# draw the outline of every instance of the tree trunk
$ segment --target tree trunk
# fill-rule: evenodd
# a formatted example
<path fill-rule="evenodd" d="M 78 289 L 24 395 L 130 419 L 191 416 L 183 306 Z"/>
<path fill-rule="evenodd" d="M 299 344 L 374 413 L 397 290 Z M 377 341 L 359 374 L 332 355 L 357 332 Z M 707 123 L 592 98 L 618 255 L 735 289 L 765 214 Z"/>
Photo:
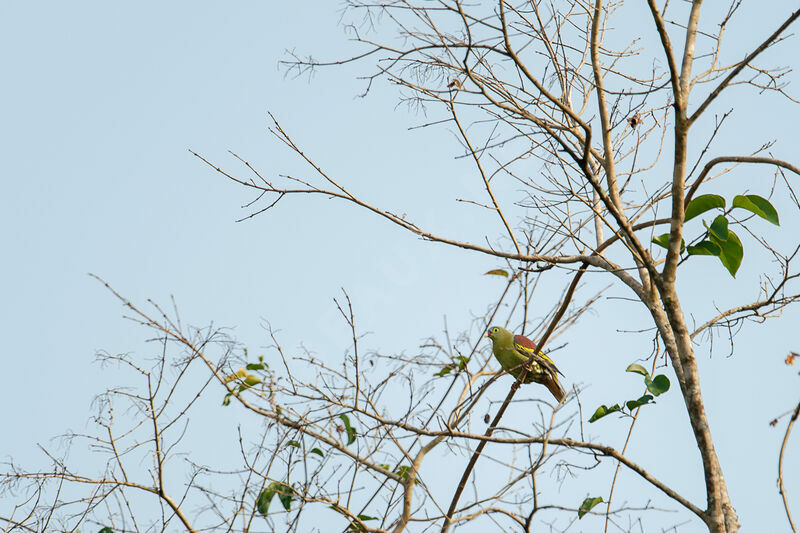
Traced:
<path fill-rule="evenodd" d="M 706 522 L 711 532 L 718 533 L 733 533 L 739 530 L 738 518 L 731 504 L 721 467 L 714 446 L 700 390 L 699 376 L 690 336 L 685 324 L 685 319 L 672 283 L 667 283 L 662 286 L 664 308 L 669 325 L 670 338 L 664 338 L 662 329 L 662 336 L 676 372 L 696 442 L 702 458 L 707 496 Z M 658 324 L 659 319 L 654 316 Z"/>

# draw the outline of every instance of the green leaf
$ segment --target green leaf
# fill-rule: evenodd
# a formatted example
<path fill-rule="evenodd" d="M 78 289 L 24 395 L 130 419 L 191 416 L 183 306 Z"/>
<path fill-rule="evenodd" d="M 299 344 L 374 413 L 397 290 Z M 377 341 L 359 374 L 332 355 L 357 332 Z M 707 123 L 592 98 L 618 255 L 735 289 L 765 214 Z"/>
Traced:
<path fill-rule="evenodd" d="M 496 275 L 498 276 L 509 277 L 509 273 L 505 270 L 503 269 L 494 269 L 485 273 L 485 275 Z"/>
<path fill-rule="evenodd" d="M 743 256 L 743 247 L 737 235 L 733 232 L 729 230 L 727 240 L 723 241 L 716 240 L 713 234 L 710 236 L 712 241 L 721 248 L 719 259 L 734 278 L 741 264 Z"/>
<path fill-rule="evenodd" d="M 260 383 L 261 383 L 261 379 L 253 375 L 248 374 L 243 377 L 242 383 L 239 386 L 237 391 L 242 392 Z"/>
<path fill-rule="evenodd" d="M 770 202 L 764 198 L 757 195 L 737 195 L 732 202 L 733 207 L 737 207 L 745 209 L 755 214 L 776 225 L 779 225 L 779 217 L 777 212 Z"/>
<path fill-rule="evenodd" d="M 585 515 L 593 508 L 597 505 L 603 502 L 603 498 L 598 496 L 593 498 L 588 496 L 581 505 L 578 510 L 578 514 L 579 520 Z"/>
<path fill-rule="evenodd" d="M 366 529 L 363 524 L 351 519 L 351 515 L 347 511 L 336 504 L 331 504 L 329 508 L 339 513 L 348 519 L 351 522 L 345 531 L 347 533 L 366 533 Z M 374 520 L 377 518 L 362 514 L 357 515 L 358 519 L 362 521 Z"/>
<path fill-rule="evenodd" d="M 442 377 L 448 374 L 457 368 L 459 371 L 463 371 L 466 367 L 470 360 L 470 357 L 460 356 L 456 356 L 451 363 L 441 368 L 441 370 L 433 375 L 437 377 Z"/>
<path fill-rule="evenodd" d="M 256 501 L 256 510 L 262 515 L 267 515 L 270 503 L 276 491 L 278 484 L 273 482 L 264 489 L 258 497 Z"/>
<path fill-rule="evenodd" d="M 222 405 L 224 406 L 228 406 L 229 405 L 231 400 L 232 395 L 229 391 L 229 393 L 227 393 L 223 399 Z"/>
<path fill-rule="evenodd" d="M 256 376 L 252 375 L 247 375 L 244 380 L 244 385 L 247 385 L 247 387 L 251 387 L 260 383 L 261 383 L 261 379 Z"/>
<path fill-rule="evenodd" d="M 590 417 L 589 422 L 592 423 L 599 419 L 604 417 L 614 412 L 621 411 L 621 407 L 617 404 L 610 407 L 603 405 L 599 406 L 594 414 Z"/>
<path fill-rule="evenodd" d="M 277 494 L 285 510 L 290 510 L 291 502 L 294 497 L 297 494 L 294 488 L 283 483 L 276 482 L 272 482 L 260 494 L 256 501 L 256 510 L 263 515 L 267 515 L 271 501 L 276 494 Z"/>
<path fill-rule="evenodd" d="M 685 222 L 705 212 L 715 208 L 720 208 L 724 209 L 725 205 L 725 199 L 719 195 L 709 194 L 694 197 L 685 208 Z"/>
<path fill-rule="evenodd" d="M 722 215 L 718 215 L 714 220 L 709 228 L 709 232 L 719 241 L 726 241 L 728 237 L 728 221 L 726 217 Z"/>
<path fill-rule="evenodd" d="M 688 246 L 687 249 L 689 255 L 707 255 L 718 256 L 721 252 L 721 248 L 712 242 L 708 240 L 704 240 L 693 246 Z"/>
<path fill-rule="evenodd" d="M 633 363 L 635 364 L 631 364 L 626 368 L 626 372 L 634 372 L 642 375 L 646 377 L 649 377 L 649 372 L 641 365 L 637 364 Z"/>
<path fill-rule="evenodd" d="M 346 532 L 366 533 L 366 530 L 363 525 L 356 521 L 352 521 Z M 368 515 L 362 514 L 357 515 L 359 520 L 363 521 L 377 520 L 377 517 L 372 517 Z M 346 513 L 341 513 L 346 516 Z"/>
<path fill-rule="evenodd" d="M 227 383 L 231 381 L 233 381 L 237 379 L 243 378 L 246 376 L 246 372 L 244 368 L 241 368 L 234 373 L 230 374 L 224 378 L 224 382 Z"/>
<path fill-rule="evenodd" d="M 100 531 L 99 529 L 98 533 L 114 533 L 113 529 L 109 527 L 105 526 L 107 527 L 103 527 Z"/>
<path fill-rule="evenodd" d="M 297 441 L 295 440 L 291 440 L 286 443 L 286 446 L 293 446 L 291 447 L 301 448 L 301 444 Z"/>
<path fill-rule="evenodd" d="M 411 467 L 407 465 L 401 465 L 396 468 L 395 471 L 396 474 L 403 479 L 409 479 Z M 420 483 L 419 479 L 415 479 L 414 484 L 418 485 Z"/>
<path fill-rule="evenodd" d="M 666 233 L 653 238 L 651 242 L 663 248 L 668 249 L 669 245 L 669 233 Z M 682 238 L 681 243 L 681 253 L 685 248 L 685 242 Z"/>
<path fill-rule="evenodd" d="M 643 405 L 649 404 L 653 400 L 653 396 L 646 394 L 636 400 L 629 400 L 626 404 L 628 410 L 632 411 L 637 408 Z"/>
<path fill-rule="evenodd" d="M 247 364 L 245 368 L 248 370 L 263 370 L 265 369 L 265 365 L 261 363 L 250 363 L 252 364 Z"/>
<path fill-rule="evenodd" d="M 320 449 L 316 447 L 312 449 L 311 449 L 309 453 L 313 453 L 319 455 L 320 457 L 324 457 L 324 454 L 321 449 Z"/>
<path fill-rule="evenodd" d="M 355 442 L 356 436 L 356 430 L 352 427 L 350 423 L 349 418 L 346 414 L 342 414 L 338 416 L 344 423 L 347 435 L 347 446 Z"/>
<path fill-rule="evenodd" d="M 651 380 L 645 380 L 648 391 L 652 393 L 654 396 L 658 396 L 669 390 L 670 386 L 670 382 L 668 378 L 664 375 L 657 375 Z"/>
<path fill-rule="evenodd" d="M 669 238 L 669 233 L 665 233 L 665 234 L 660 235 L 652 239 L 652 243 L 653 243 L 666 249 L 668 248 Z"/>
<path fill-rule="evenodd" d="M 295 495 L 297 494 L 294 488 L 288 485 L 280 484 L 277 493 L 278 497 L 286 511 L 289 511 L 291 507 L 291 503 Z"/>
<path fill-rule="evenodd" d="M 452 371 L 452 367 L 448 365 L 448 366 L 443 367 L 440 371 L 434 374 L 434 376 L 438 377 L 442 377 L 446 375 Z"/>

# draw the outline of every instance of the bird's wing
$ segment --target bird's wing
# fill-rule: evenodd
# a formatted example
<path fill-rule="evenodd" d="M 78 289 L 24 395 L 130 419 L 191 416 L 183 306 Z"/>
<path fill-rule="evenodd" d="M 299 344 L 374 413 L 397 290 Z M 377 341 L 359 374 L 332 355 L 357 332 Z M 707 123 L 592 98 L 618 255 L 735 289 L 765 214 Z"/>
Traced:
<path fill-rule="evenodd" d="M 516 349 L 527 358 L 533 355 L 533 360 L 549 371 L 554 377 L 558 374 L 564 375 L 557 368 L 551 359 L 537 348 L 536 344 L 526 337 L 521 335 L 514 335 L 514 344 Z"/>
<path fill-rule="evenodd" d="M 537 351 L 537 347 L 535 343 L 526 337 L 522 335 L 514 335 L 514 341 L 515 345 L 528 351 Z"/>

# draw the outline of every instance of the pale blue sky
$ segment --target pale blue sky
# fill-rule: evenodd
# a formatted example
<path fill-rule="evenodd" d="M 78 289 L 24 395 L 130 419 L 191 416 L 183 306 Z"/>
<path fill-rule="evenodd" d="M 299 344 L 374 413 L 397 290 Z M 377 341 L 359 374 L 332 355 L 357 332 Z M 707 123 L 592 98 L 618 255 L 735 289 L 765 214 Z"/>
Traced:
<path fill-rule="evenodd" d="M 241 169 L 226 150 L 231 149 L 270 175 L 304 168 L 267 131 L 270 110 L 308 153 L 346 185 L 374 203 L 408 215 L 421 226 L 459 238 L 497 237 L 501 229 L 496 220 L 452 199 L 480 196 L 480 185 L 467 159 L 453 160 L 459 146 L 446 130 L 406 130 L 425 119 L 396 104 L 394 89 L 381 83 L 367 100 L 358 98 L 369 63 L 321 72 L 312 79 L 286 79 L 277 65 L 287 48 L 331 59 L 352 52 L 340 27 L 336 2 L 300 9 L 287 2 L 137 2 L 5 2 L 0 3 L 0 153 L 3 193 L 0 197 L 2 248 L 0 326 L 3 339 L 3 436 L 0 454 L 33 466 L 45 463 L 35 446 L 67 430 L 86 430 L 91 401 L 117 374 L 94 363 L 95 351 L 146 353 L 143 332 L 121 318 L 121 307 L 87 272 L 98 274 L 133 301 L 176 299 L 185 323 L 234 326 L 238 340 L 255 347 L 269 344 L 260 323 L 268 319 L 291 349 L 303 344 L 336 362 L 350 342 L 331 300 L 346 288 L 372 348 L 414 352 L 421 340 L 440 331 L 445 317 L 453 330 L 463 330 L 496 297 L 500 281 L 480 274 L 499 265 L 493 260 L 422 241 L 348 205 L 322 199 L 286 199 L 269 214 L 237 224 L 250 197 L 189 154 L 189 148 L 230 169 Z M 747 325 L 738 338 L 736 356 L 699 350 L 703 387 L 718 448 L 742 524 L 750 530 L 784 530 L 785 520 L 775 484 L 777 453 L 782 431 L 768 427 L 769 420 L 797 402 L 798 373 L 782 364 L 787 351 L 800 349 L 796 326 L 800 312 L 793 310 L 765 327 Z M 572 382 L 585 384 L 584 406 L 617 401 L 622 368 L 649 352 L 648 336 L 618 332 L 647 326 L 640 307 L 610 299 L 561 340 L 570 343 L 559 354 L 559 365 Z M 703 493 L 699 467 L 677 390 L 671 392 L 641 418 L 629 453 L 699 503 Z M 776 156 L 796 161 L 798 107 L 783 108 L 780 116 L 735 99 L 745 93 L 735 88 L 719 110 L 738 104 L 740 110 L 725 141 L 732 150 L 777 137 Z M 761 264 L 748 256 L 736 281 L 709 260 L 692 267 L 686 300 L 710 303 L 709 294 L 717 294 L 722 308 L 752 293 Z M 781 13 L 768 17 L 747 5 L 744 47 L 774 26 Z M 609 420 L 595 435 L 620 448 L 627 423 Z M 769 234 L 786 247 L 797 240 L 797 213 Z M 585 492 L 606 494 L 609 469 L 587 474 Z M 796 64 L 796 38 L 773 54 L 776 64 Z M 800 472 L 800 444 L 790 441 L 787 472 Z M 800 516 L 800 475 L 786 480 Z M 756 187 L 749 173 L 739 173 L 730 181 L 738 187 Z M 751 125 L 767 122 L 768 135 L 747 140 Z M 628 296 L 624 288 L 614 285 L 608 296 Z M 555 299 L 563 284 L 542 293 Z M 616 496 L 635 504 L 636 492 Z"/>

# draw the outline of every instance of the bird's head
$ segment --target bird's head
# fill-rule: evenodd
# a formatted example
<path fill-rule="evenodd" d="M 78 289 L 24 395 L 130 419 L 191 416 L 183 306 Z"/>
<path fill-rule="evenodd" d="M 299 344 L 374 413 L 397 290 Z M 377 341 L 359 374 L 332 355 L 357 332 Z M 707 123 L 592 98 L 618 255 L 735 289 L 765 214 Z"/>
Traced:
<path fill-rule="evenodd" d="M 496 326 L 493 326 L 488 329 L 485 337 L 490 338 L 494 342 L 502 341 L 504 339 L 513 337 L 512 333 L 504 328 Z"/>

